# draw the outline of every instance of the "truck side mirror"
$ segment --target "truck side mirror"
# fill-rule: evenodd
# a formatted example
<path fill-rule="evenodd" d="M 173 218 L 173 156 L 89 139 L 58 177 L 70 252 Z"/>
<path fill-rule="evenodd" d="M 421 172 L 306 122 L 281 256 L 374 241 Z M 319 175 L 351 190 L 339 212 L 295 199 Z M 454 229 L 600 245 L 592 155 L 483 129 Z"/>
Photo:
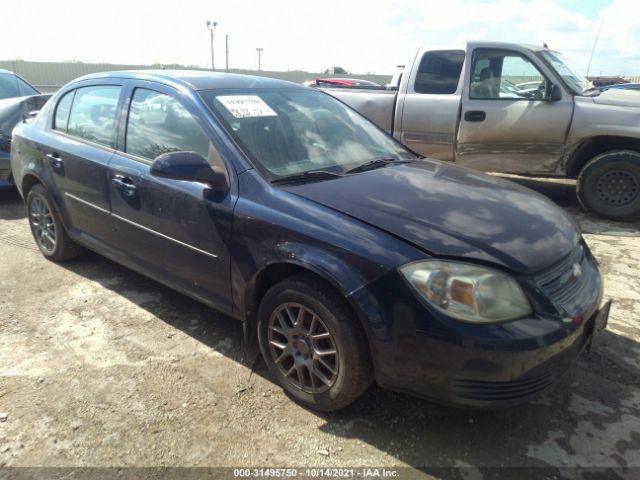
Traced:
<path fill-rule="evenodd" d="M 556 102 L 562 99 L 562 93 L 561 89 L 558 85 L 551 83 L 548 90 L 547 99 L 550 102 Z"/>

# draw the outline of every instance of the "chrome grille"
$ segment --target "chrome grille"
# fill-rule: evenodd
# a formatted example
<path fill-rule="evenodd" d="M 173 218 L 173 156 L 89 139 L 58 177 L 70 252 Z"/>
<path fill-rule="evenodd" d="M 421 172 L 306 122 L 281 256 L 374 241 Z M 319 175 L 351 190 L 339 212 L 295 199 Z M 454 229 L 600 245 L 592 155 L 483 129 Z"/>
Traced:
<path fill-rule="evenodd" d="M 536 277 L 536 282 L 545 293 L 558 305 L 566 307 L 574 304 L 576 299 L 590 283 L 591 271 L 591 267 L 588 262 L 585 247 L 581 244 L 566 258 L 562 261 L 548 269 L 540 273 Z"/>

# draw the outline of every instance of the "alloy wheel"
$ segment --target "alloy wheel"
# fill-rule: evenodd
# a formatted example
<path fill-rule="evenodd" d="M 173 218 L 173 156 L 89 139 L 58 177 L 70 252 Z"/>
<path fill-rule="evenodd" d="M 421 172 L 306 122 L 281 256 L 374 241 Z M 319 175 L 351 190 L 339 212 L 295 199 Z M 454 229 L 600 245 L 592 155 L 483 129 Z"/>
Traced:
<path fill-rule="evenodd" d="M 297 303 L 286 303 L 277 307 L 270 316 L 268 324 L 268 337 L 269 351 L 275 364 L 283 376 L 296 387 L 308 393 L 317 394 L 326 391 L 333 386 L 338 376 L 339 368 L 339 361 L 336 343 L 331 333 L 321 318 L 307 307 Z"/>
<path fill-rule="evenodd" d="M 52 254 L 56 247 L 56 233 L 54 221 L 50 208 L 44 200 L 38 195 L 30 204 L 29 214 L 31 226 L 37 243 L 42 250 L 48 254 Z"/>

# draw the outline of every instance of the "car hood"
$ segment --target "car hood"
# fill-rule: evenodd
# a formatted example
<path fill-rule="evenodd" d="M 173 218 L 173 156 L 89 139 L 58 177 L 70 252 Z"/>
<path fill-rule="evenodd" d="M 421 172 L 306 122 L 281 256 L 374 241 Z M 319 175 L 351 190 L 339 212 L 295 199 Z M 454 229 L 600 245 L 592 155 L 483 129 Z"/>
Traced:
<path fill-rule="evenodd" d="M 360 220 L 405 240 L 434 256 L 458 258 L 495 264 L 518 273 L 531 273 L 551 265 L 570 253 L 580 239 L 579 229 L 571 217 L 545 197 L 515 183 L 469 169 L 438 161 L 427 159 L 408 164 L 399 164 L 375 170 L 324 181 L 285 186 L 287 191 Z"/>
<path fill-rule="evenodd" d="M 593 98 L 593 101 L 598 104 L 607 105 L 611 105 L 631 107 L 640 107 L 640 91 L 636 90 L 616 89 L 610 89 Z"/>

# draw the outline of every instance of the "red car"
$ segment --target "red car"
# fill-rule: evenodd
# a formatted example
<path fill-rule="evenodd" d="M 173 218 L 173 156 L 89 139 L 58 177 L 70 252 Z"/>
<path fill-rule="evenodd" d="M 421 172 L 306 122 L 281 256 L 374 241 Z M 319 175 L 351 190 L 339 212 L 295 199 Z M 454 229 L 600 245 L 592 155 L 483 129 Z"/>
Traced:
<path fill-rule="evenodd" d="M 345 78 L 321 78 L 323 79 L 308 80 L 303 83 L 308 86 L 323 87 L 336 87 L 345 86 L 349 87 L 354 86 L 379 87 L 381 86 L 374 82 L 366 80 L 361 79 Z"/>

